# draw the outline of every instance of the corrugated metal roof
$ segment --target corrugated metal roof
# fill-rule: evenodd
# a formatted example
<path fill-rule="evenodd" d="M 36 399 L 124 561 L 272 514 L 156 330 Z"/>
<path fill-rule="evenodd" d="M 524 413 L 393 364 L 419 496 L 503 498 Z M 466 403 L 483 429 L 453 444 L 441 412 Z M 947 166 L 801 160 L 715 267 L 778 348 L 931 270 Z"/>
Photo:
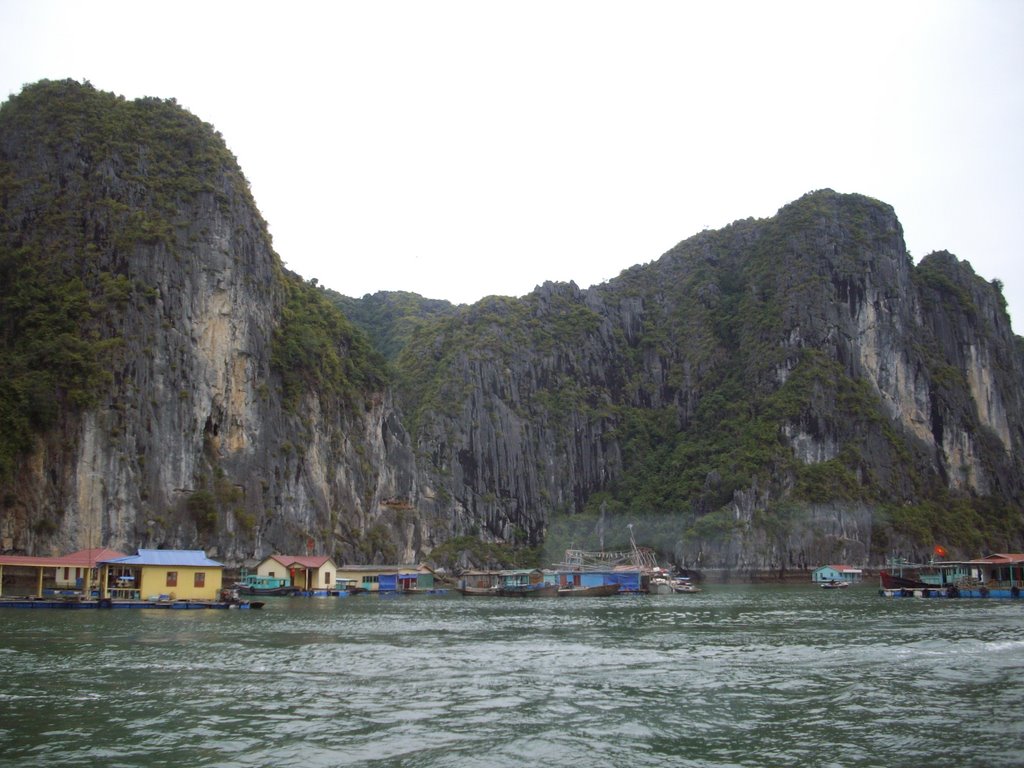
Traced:
<path fill-rule="evenodd" d="M 108 549 L 95 548 L 81 550 L 58 558 L 60 565 L 93 565 L 113 559 L 122 558 L 126 556 L 124 552 Z"/>
<path fill-rule="evenodd" d="M 11 566 L 53 567 L 61 565 L 60 558 L 17 555 L 4 555 L 0 557 L 0 566 L 6 565 Z"/>
<path fill-rule="evenodd" d="M 967 563 L 974 564 L 988 564 L 997 565 L 1014 564 L 1024 562 L 1024 554 L 1016 553 L 994 553 L 975 560 L 964 561 Z"/>
<path fill-rule="evenodd" d="M 207 557 L 203 550 L 164 550 L 140 549 L 136 555 L 106 561 L 104 562 L 128 565 L 167 565 L 186 566 L 223 567 L 222 563 L 217 562 Z"/>
<path fill-rule="evenodd" d="M 0 556 L 0 565 L 39 567 L 65 567 L 69 566 L 82 567 L 91 567 L 99 563 L 108 561 L 112 559 L 125 557 L 124 553 L 113 550 L 96 548 L 83 550 L 63 556 L 47 557 L 16 555 L 6 555 Z"/>
<path fill-rule="evenodd" d="M 832 564 L 828 565 L 822 566 L 815 570 L 821 570 L 824 568 L 830 568 L 838 572 L 861 573 L 861 569 L 856 568 L 848 565 L 838 564 Z"/>

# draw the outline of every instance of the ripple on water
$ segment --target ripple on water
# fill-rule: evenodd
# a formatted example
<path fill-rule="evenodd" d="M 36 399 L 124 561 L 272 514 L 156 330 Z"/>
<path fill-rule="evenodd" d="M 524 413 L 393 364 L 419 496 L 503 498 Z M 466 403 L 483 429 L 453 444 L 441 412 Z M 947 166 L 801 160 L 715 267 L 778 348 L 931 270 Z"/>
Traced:
<path fill-rule="evenodd" d="M 1021 605 L 981 601 L 886 601 L 867 589 L 834 594 L 814 589 L 710 587 L 697 596 L 565 601 L 421 599 L 278 600 L 261 612 L 41 612 L 0 625 L 1 765 L 250 766 L 518 766 L 530 762 L 644 766 L 869 765 L 904 766 L 1014 765 L 1022 734 L 1015 717 L 1024 670 Z"/>

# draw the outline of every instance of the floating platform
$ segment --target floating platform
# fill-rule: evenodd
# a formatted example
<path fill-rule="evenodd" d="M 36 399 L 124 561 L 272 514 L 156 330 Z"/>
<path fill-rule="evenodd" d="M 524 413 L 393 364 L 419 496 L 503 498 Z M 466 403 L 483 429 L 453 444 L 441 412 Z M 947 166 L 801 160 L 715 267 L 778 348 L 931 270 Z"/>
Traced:
<path fill-rule="evenodd" d="M 185 600 L 161 601 L 109 599 L 75 599 L 46 597 L 42 598 L 23 597 L 21 598 L 0 598 L 0 608 L 81 610 L 86 609 L 156 609 L 179 610 L 216 609 L 258 609 L 263 607 L 263 603 L 256 601 L 219 601 Z"/>
<path fill-rule="evenodd" d="M 881 596 L 892 598 L 947 599 L 1020 599 L 1021 591 L 1018 587 L 1008 588 L 991 588 L 981 587 L 975 588 L 953 587 L 935 587 L 931 588 L 909 587 L 901 588 L 883 588 L 878 591 Z"/>

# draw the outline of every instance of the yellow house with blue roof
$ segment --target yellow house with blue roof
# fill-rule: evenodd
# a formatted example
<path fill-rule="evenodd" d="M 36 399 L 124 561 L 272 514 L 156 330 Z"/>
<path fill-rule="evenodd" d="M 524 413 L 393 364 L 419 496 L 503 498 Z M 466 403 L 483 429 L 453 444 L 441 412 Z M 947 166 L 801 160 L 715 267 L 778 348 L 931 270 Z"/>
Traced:
<path fill-rule="evenodd" d="M 201 550 L 165 550 L 139 549 L 136 555 L 103 561 L 102 592 L 107 598 L 146 600 L 156 599 L 183 600 L 217 600 L 222 586 L 224 565 L 211 559 Z"/>

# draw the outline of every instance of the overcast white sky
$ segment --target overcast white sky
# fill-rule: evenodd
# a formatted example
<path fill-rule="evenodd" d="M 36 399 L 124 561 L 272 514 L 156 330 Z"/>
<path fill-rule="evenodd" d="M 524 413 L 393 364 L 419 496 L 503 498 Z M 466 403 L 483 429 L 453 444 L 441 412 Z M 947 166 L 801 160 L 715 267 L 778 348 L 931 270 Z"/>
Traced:
<path fill-rule="evenodd" d="M 172 98 L 221 132 L 245 173 L 287 267 L 348 296 L 397 289 L 466 304 L 492 294 L 521 296 L 546 280 L 573 281 L 583 287 L 608 280 L 634 264 L 649 262 L 694 233 L 750 216 L 765 218 L 808 191 L 825 187 L 872 196 L 894 205 L 914 259 L 943 248 L 968 261 L 984 279 L 1000 278 L 1019 332 L 1024 313 L 1024 1 L 1002 0 L 609 2 L 598 0 L 307 2 L 80 2 L 68 0 L 0 0 L 0 100 L 39 79 L 70 77 L 125 96 Z"/>

